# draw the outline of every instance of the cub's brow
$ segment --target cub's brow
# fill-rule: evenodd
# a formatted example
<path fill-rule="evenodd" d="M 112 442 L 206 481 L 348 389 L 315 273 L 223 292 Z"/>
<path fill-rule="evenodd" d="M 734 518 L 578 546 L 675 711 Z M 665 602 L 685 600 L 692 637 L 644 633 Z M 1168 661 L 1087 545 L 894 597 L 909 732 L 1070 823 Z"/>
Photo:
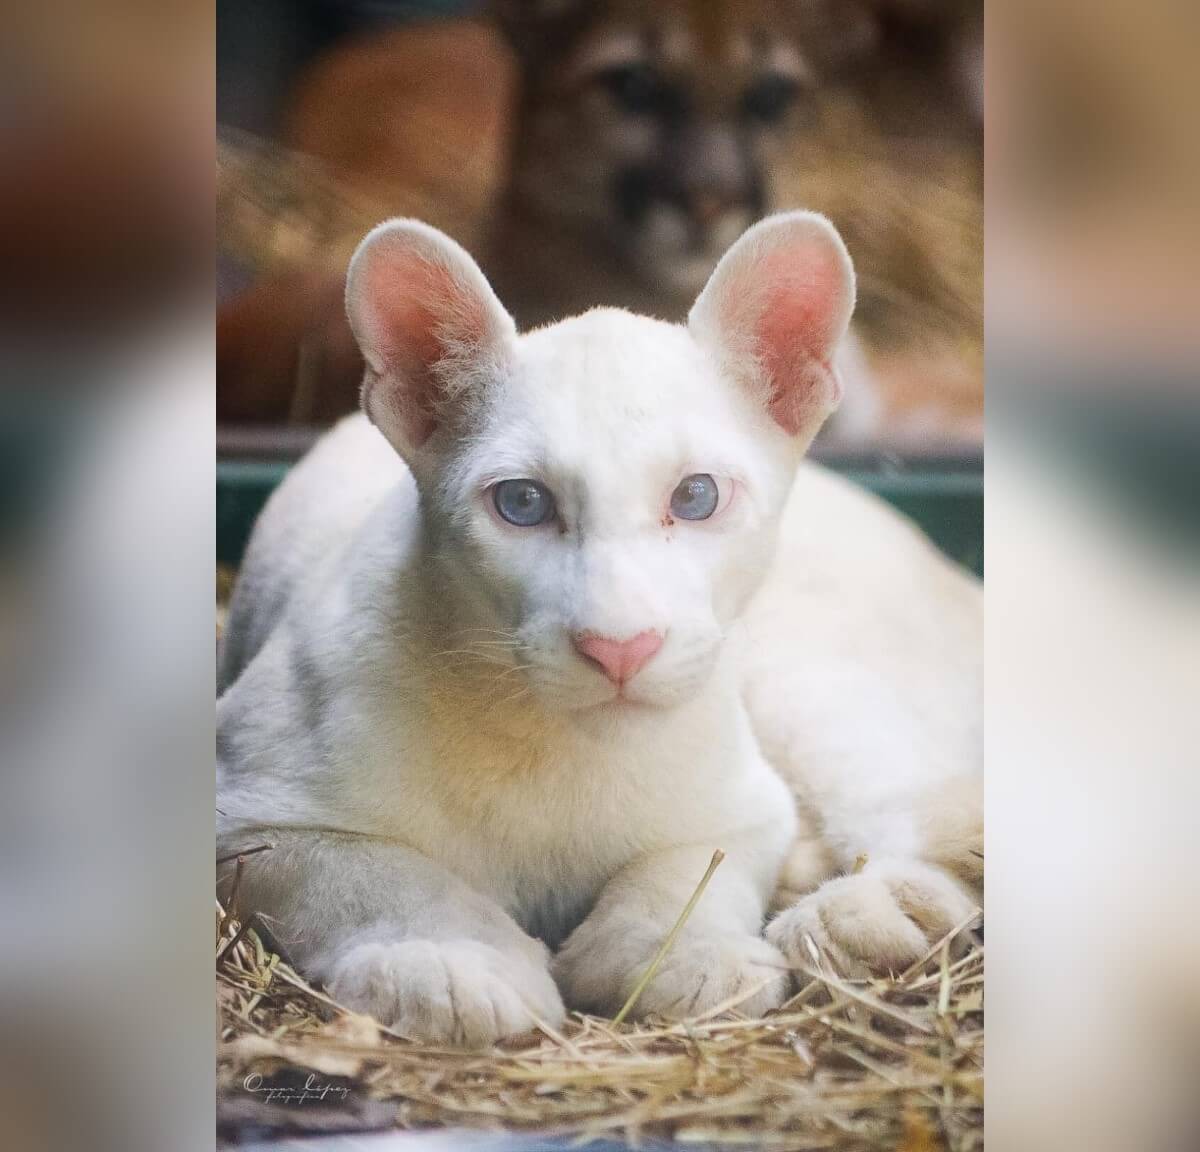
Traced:
<path fill-rule="evenodd" d="M 482 488 L 503 480 L 525 478 L 547 483 L 551 482 L 548 464 L 543 455 L 521 455 L 515 454 L 491 459 L 483 469 L 472 473 L 471 487 Z"/>

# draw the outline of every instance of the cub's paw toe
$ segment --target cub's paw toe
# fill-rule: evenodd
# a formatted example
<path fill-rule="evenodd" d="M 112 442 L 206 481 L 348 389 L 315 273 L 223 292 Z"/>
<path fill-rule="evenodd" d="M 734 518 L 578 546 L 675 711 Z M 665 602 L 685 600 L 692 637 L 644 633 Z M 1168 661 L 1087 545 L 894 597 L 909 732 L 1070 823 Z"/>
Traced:
<path fill-rule="evenodd" d="M 776 947 L 759 937 L 731 934 L 692 941 L 680 941 L 666 958 L 640 997 L 637 1008 L 638 1015 L 659 1015 L 674 1019 L 685 1019 L 709 1013 L 720 1005 L 729 1004 L 729 1010 L 750 1018 L 760 1017 L 783 1002 L 790 988 L 791 979 L 785 958 Z"/>
<path fill-rule="evenodd" d="M 795 963 L 811 966 L 820 955 L 845 975 L 859 977 L 882 971 L 898 971 L 921 959 L 936 942 L 968 919 L 976 908 L 975 902 L 957 882 L 938 868 L 918 862 L 901 861 L 869 865 L 863 872 L 830 880 L 770 921 L 765 937 Z"/>
<path fill-rule="evenodd" d="M 633 1011 L 635 1019 L 656 1014 L 679 1020 L 703 1014 L 724 1003 L 745 1016 L 758 1017 L 783 1001 L 790 983 L 785 959 L 775 948 L 759 937 L 733 933 L 710 936 L 690 936 L 685 933 L 675 944 L 641 994 Z M 568 1003 L 574 1008 L 612 1017 L 621 1010 L 661 945 L 661 931 L 638 925 L 610 935 L 578 930 L 555 959 L 553 969 Z"/>
<path fill-rule="evenodd" d="M 471 940 L 449 941 L 412 940 L 408 941 L 362 943 L 351 948 L 334 965 L 329 982 L 332 995 L 348 1007 L 372 1015 L 407 1038 L 428 1042 L 478 1047 L 533 1029 L 539 1020 L 556 1027 L 565 1017 L 561 999 L 548 971 L 516 956 Z"/>

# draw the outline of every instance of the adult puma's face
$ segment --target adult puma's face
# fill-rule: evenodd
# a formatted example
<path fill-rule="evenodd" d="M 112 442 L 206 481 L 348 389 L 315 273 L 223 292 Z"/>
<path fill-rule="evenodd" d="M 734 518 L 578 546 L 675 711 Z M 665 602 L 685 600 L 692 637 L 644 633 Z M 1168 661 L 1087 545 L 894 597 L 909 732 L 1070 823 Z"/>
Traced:
<path fill-rule="evenodd" d="M 804 111 L 813 75 L 799 47 L 779 26 L 777 4 L 672 1 L 657 4 L 598 4 L 599 16 L 558 41 L 558 50 L 530 74 L 516 178 L 521 197 L 543 214 L 568 219 L 614 245 L 652 287 L 675 293 L 694 293 L 702 286 L 722 252 L 767 208 L 763 177 L 775 143 Z"/>

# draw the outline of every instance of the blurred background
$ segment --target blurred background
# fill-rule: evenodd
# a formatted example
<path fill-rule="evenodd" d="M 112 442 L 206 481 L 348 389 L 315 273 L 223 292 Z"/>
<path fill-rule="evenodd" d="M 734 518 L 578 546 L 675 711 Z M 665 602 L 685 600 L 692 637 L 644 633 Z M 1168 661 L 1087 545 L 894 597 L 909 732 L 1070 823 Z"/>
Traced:
<path fill-rule="evenodd" d="M 983 0 L 571 0 L 218 0 L 218 413 L 223 451 L 292 454 L 318 427 L 355 408 L 362 367 L 342 311 L 343 274 L 357 240 L 383 217 L 412 214 L 449 232 L 476 256 L 522 329 L 607 303 L 681 320 L 722 253 L 747 226 L 770 211 L 800 206 L 824 211 L 844 234 L 859 272 L 859 301 L 853 339 L 846 355 L 847 401 L 824 435 L 827 450 L 977 458 L 981 447 L 983 400 L 982 311 Z"/>

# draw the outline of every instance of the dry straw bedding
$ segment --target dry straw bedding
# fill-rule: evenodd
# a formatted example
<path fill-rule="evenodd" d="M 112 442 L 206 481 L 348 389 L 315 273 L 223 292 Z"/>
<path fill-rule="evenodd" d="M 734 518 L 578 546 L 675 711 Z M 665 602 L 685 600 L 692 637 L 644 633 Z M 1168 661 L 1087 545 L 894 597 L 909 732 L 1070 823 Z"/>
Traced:
<path fill-rule="evenodd" d="M 295 973 L 253 915 L 244 923 L 217 905 L 218 1126 L 226 1141 L 261 1133 L 459 1126 L 553 1134 L 578 1142 L 617 1138 L 644 1145 L 663 1139 L 715 1147 L 952 1152 L 983 1147 L 983 944 L 973 927 L 965 924 L 906 972 L 866 982 L 839 979 L 819 956 L 798 972 L 798 992 L 780 1009 L 757 1021 L 739 1016 L 735 1004 L 682 1023 L 652 1021 L 629 1025 L 574 1014 L 560 1032 L 548 1026 L 487 1051 L 463 1051 L 414 1043 L 339 1005 Z"/>

